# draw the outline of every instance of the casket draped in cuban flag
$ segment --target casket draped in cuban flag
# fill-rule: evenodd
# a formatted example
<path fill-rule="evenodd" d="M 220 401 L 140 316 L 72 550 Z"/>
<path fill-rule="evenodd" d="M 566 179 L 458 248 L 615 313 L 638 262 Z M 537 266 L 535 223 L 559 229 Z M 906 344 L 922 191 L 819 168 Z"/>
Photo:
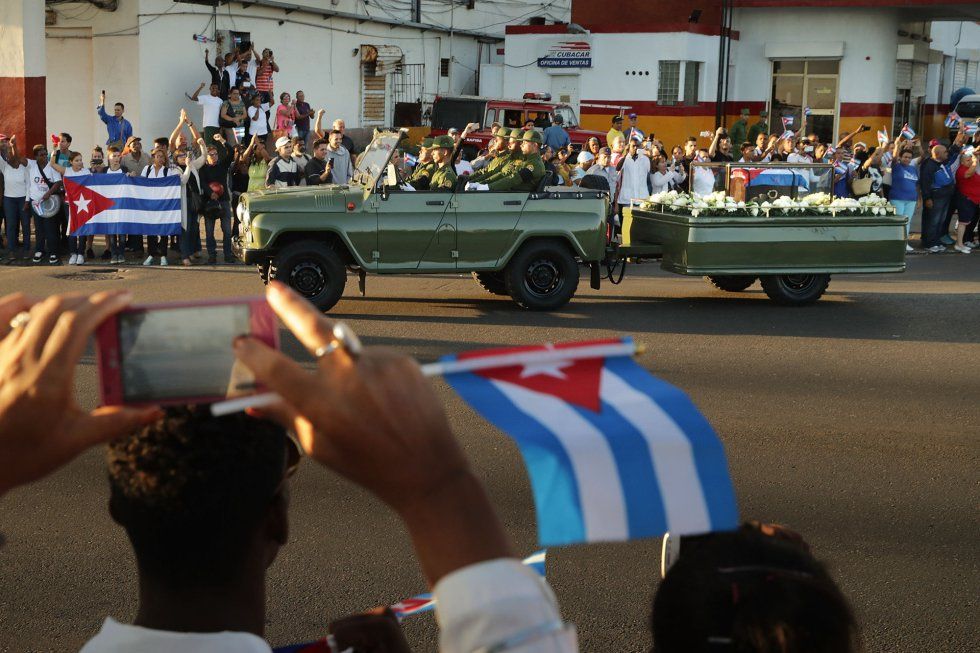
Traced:
<path fill-rule="evenodd" d="M 68 233 L 73 236 L 113 234 L 144 235 L 176 235 L 180 233 L 182 224 L 181 195 L 181 179 L 179 173 L 157 178 L 133 177 L 123 174 L 91 174 L 64 179 L 66 201 L 69 207 L 69 222 Z"/>

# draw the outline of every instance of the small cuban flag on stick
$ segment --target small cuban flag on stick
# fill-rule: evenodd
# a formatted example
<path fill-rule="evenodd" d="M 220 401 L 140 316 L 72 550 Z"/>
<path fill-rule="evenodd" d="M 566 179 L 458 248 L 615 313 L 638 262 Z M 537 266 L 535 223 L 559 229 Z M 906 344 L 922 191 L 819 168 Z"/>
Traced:
<path fill-rule="evenodd" d="M 948 128 L 954 128 L 960 125 L 960 117 L 956 111 L 952 111 L 947 116 L 944 124 Z"/>
<path fill-rule="evenodd" d="M 878 142 L 882 145 L 885 145 L 890 141 L 888 133 L 884 130 L 878 130 L 877 135 Z"/>
<path fill-rule="evenodd" d="M 439 373 L 475 410 L 514 439 L 520 449 L 529 474 L 536 506 L 539 540 L 543 546 L 656 537 L 667 533 L 692 534 L 734 529 L 739 524 L 736 503 L 723 446 L 704 417 L 681 390 L 653 376 L 631 358 L 637 349 L 629 338 L 472 352 L 446 358 L 423 368 L 423 374 Z"/>
<path fill-rule="evenodd" d="M 908 123 L 907 123 L 902 126 L 901 135 L 902 137 L 908 140 L 915 138 L 916 134 L 914 130 L 910 127 Z"/>
<path fill-rule="evenodd" d="M 807 106 L 808 107 L 804 107 L 802 111 L 802 115 L 805 117 L 809 117 L 812 113 L 812 112 L 811 108 Z"/>
<path fill-rule="evenodd" d="M 974 123 L 969 123 L 962 126 L 962 130 L 964 134 L 972 136 L 977 134 L 980 129 L 980 123 L 976 122 L 972 122 Z"/>
<path fill-rule="evenodd" d="M 787 130 L 794 125 L 794 116 L 784 116 L 781 118 L 784 130 Z"/>

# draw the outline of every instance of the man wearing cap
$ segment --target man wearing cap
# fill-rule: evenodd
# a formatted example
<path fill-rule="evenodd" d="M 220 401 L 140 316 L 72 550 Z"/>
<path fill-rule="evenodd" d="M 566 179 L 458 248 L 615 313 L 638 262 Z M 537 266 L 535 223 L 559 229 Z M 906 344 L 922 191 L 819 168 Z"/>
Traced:
<path fill-rule="evenodd" d="M 431 176 L 435 169 L 435 165 L 432 160 L 432 150 L 434 146 L 434 138 L 428 137 L 423 139 L 421 144 L 417 163 L 412 173 L 408 179 L 408 183 L 418 190 L 425 190 L 429 188 L 430 180 Z"/>
<path fill-rule="evenodd" d="M 533 191 L 545 174 L 545 166 L 540 154 L 540 148 L 542 141 L 541 134 L 535 130 L 524 132 L 520 145 L 522 156 L 520 160 L 516 159 L 504 169 L 506 173 L 495 179 L 484 182 L 494 191 Z"/>
<path fill-rule="evenodd" d="M 617 115 L 612 117 L 611 121 L 612 127 L 607 133 L 606 139 L 607 145 L 611 147 L 617 137 L 625 139 L 625 135 L 622 130 L 623 124 L 623 115 Z"/>
<path fill-rule="evenodd" d="M 484 167 L 470 175 L 466 180 L 470 182 L 481 182 L 497 173 L 510 162 L 514 155 L 513 149 L 519 141 L 511 140 L 511 130 L 500 126 L 494 133 L 493 145 L 496 151 L 495 155 L 489 163 Z M 519 129 L 514 131 L 519 133 Z"/>
<path fill-rule="evenodd" d="M 728 131 L 732 144 L 739 146 L 747 140 L 754 143 L 754 139 L 748 139 L 748 126 L 747 119 L 750 113 L 749 108 L 742 108 L 740 114 L 740 118 L 732 124 Z"/>
<path fill-rule="evenodd" d="M 283 188 L 298 185 L 299 175 L 297 163 L 292 159 L 292 140 L 286 136 L 281 136 L 275 143 L 277 156 L 269 162 L 266 180 L 267 187 Z"/>
<path fill-rule="evenodd" d="M 150 164 L 151 160 L 148 154 L 142 150 L 142 143 L 140 137 L 131 136 L 126 142 L 121 161 L 122 167 L 130 174 L 139 174 L 146 166 Z"/>
<path fill-rule="evenodd" d="M 455 187 L 457 176 L 453 166 L 450 161 L 452 151 L 455 146 L 453 137 L 446 135 L 435 138 L 431 152 L 435 166 L 431 175 L 429 186 L 429 190 L 451 190 Z"/>
<path fill-rule="evenodd" d="M 570 142 L 570 138 L 567 131 L 563 128 L 563 117 L 560 115 L 554 115 L 553 124 L 545 129 L 543 133 L 543 144 L 551 148 L 556 152 L 568 146 Z"/>
<path fill-rule="evenodd" d="M 749 127 L 745 140 L 756 143 L 759 133 L 768 133 L 768 127 L 767 122 L 768 114 L 766 110 L 762 110 L 759 114 L 759 120 Z"/>
<path fill-rule="evenodd" d="M 491 181 L 495 181 L 513 172 L 515 166 L 519 166 L 523 161 L 523 155 L 521 152 L 521 144 L 525 130 L 518 128 L 507 130 L 508 138 L 506 151 L 505 155 L 506 159 L 496 170 L 483 176 L 477 180 L 470 178 L 466 181 L 488 183 Z"/>
<path fill-rule="evenodd" d="M 629 123 L 629 127 L 623 131 L 627 141 L 633 140 L 637 140 L 641 142 L 645 139 L 645 134 L 638 126 L 638 117 L 636 113 L 631 113 L 627 116 Z"/>

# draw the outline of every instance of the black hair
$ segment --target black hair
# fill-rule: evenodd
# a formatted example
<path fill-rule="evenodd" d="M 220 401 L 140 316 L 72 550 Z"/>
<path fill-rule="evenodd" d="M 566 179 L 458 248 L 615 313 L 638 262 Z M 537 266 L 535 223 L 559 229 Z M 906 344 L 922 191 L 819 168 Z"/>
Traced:
<path fill-rule="evenodd" d="M 159 137 L 154 139 L 154 145 L 158 146 L 165 149 L 169 148 L 169 139 L 166 137 Z"/>
<path fill-rule="evenodd" d="M 334 129 L 329 132 L 329 135 L 338 134 L 343 135 L 343 132 L 339 130 L 335 129 Z"/>
<path fill-rule="evenodd" d="M 329 140 L 325 138 L 320 138 L 316 140 L 312 143 L 313 150 L 321 145 L 329 145 Z"/>
<path fill-rule="evenodd" d="M 60 133 L 60 139 L 69 143 L 71 143 L 73 139 L 72 139 L 71 135 L 65 132 L 61 132 L 63 133 Z"/>
<path fill-rule="evenodd" d="M 805 544 L 765 534 L 755 526 L 747 524 L 737 531 L 682 538 L 678 561 L 669 570 L 654 598 L 651 622 L 655 653 L 719 653 L 723 651 L 747 653 L 853 653 L 860 645 L 855 618 L 847 601 L 826 570 L 808 551 Z"/>
<path fill-rule="evenodd" d="M 116 102 L 114 106 L 117 106 L 124 110 L 125 110 L 125 107 L 123 103 L 121 102 Z"/>
<path fill-rule="evenodd" d="M 107 456 L 112 517 L 128 532 L 141 573 L 177 586 L 212 585 L 233 579 L 246 557 L 249 538 L 266 513 L 284 478 L 287 438 L 284 429 L 274 423 L 238 413 L 222 417 L 212 417 L 207 406 L 168 407 L 163 417 L 135 434 L 110 443 Z"/>

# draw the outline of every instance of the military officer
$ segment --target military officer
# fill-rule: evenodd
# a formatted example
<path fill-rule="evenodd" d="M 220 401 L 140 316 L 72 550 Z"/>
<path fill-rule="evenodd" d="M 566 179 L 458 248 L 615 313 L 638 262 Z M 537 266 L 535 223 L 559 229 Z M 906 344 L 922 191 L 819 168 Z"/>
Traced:
<path fill-rule="evenodd" d="M 511 173 L 514 165 L 522 163 L 524 158 L 521 149 L 521 144 L 523 136 L 525 132 L 523 129 L 511 129 L 509 133 L 508 147 L 505 162 L 492 173 L 484 176 L 476 182 L 487 184 Z"/>
<path fill-rule="evenodd" d="M 417 163 L 412 173 L 408 179 L 408 183 L 418 190 L 426 190 L 429 186 L 431 176 L 435 169 L 435 165 L 432 160 L 431 154 L 431 150 L 433 146 L 433 138 L 425 138 L 421 144 Z"/>
<path fill-rule="evenodd" d="M 525 191 L 529 192 L 535 189 L 545 174 L 545 166 L 540 154 L 542 139 L 541 133 L 533 129 L 525 132 L 520 142 L 521 156 L 520 160 L 515 160 L 503 170 L 503 174 L 494 179 L 485 182 L 491 191 Z"/>
<path fill-rule="evenodd" d="M 470 182 L 480 182 L 492 176 L 508 163 L 512 157 L 512 152 L 508 143 L 512 131 L 506 128 L 499 127 L 494 133 L 494 144 L 496 154 L 486 166 L 470 175 L 466 180 Z"/>
<path fill-rule="evenodd" d="M 431 154 L 434 162 L 435 168 L 431 175 L 429 186 L 429 190 L 452 190 L 458 177 L 450 160 L 455 143 L 451 136 L 446 135 L 435 138 L 432 145 Z"/>

